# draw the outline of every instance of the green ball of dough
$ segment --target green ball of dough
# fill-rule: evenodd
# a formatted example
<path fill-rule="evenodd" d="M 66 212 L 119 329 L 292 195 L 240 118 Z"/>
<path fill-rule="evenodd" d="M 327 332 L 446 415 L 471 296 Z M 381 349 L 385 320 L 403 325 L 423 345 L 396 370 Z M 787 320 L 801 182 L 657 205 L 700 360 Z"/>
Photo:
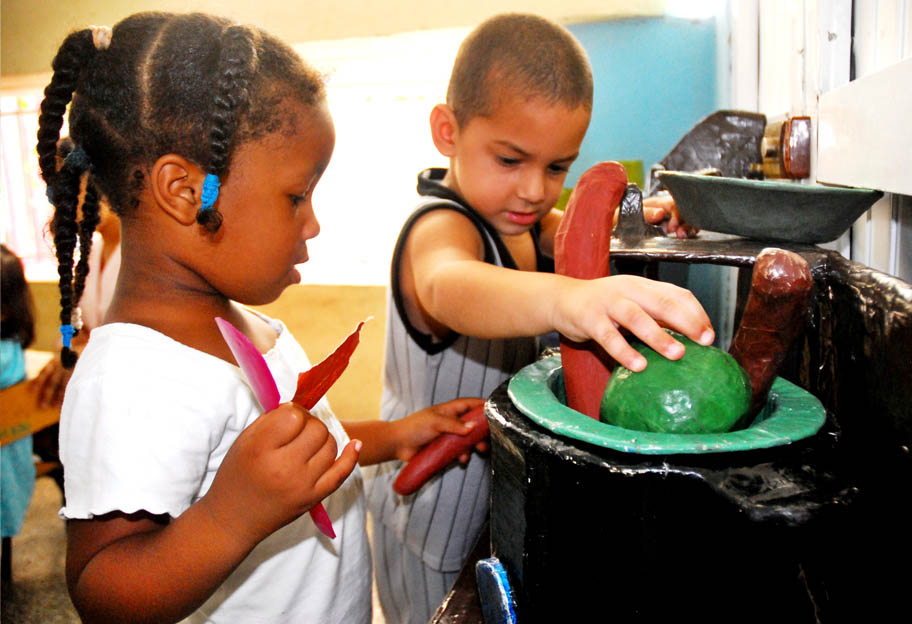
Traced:
<path fill-rule="evenodd" d="M 680 360 L 670 361 L 643 343 L 631 345 L 647 359 L 647 367 L 641 372 L 634 372 L 619 365 L 614 370 L 602 398 L 600 416 L 603 422 L 628 429 L 664 433 L 715 433 L 729 431 L 749 409 L 751 400 L 750 380 L 745 372 L 730 354 L 718 348 L 701 345 L 676 332 L 668 332 L 685 345 L 685 354 Z"/>

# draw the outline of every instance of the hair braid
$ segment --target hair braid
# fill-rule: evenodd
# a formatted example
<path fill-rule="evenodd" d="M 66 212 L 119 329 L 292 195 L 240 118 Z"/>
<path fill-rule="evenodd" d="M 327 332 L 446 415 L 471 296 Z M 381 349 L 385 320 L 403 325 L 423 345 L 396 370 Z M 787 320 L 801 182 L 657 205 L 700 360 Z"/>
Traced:
<path fill-rule="evenodd" d="M 82 218 L 79 222 L 79 235 L 80 257 L 75 269 L 74 284 L 74 304 L 78 304 L 84 291 L 86 278 L 89 272 L 89 262 L 95 229 L 100 221 L 100 210 L 97 190 L 91 176 L 93 171 L 89 168 L 89 175 L 86 182 L 86 189 L 82 206 Z"/>
<path fill-rule="evenodd" d="M 46 87 L 40 109 L 37 149 L 42 177 L 49 185 L 53 180 L 57 170 L 56 164 L 57 146 L 66 109 L 73 97 L 81 72 L 96 52 L 90 29 L 85 29 L 71 34 L 65 39 L 52 63 L 53 73 L 51 81 Z"/>
<path fill-rule="evenodd" d="M 39 128 L 37 134 L 37 149 L 41 173 L 48 187 L 48 194 L 55 208 L 51 225 L 57 258 L 61 309 L 60 316 L 61 326 L 71 325 L 72 311 L 78 300 L 73 288 L 73 273 L 74 253 L 79 236 L 76 216 L 79 196 L 81 174 L 87 168 L 82 164 L 65 164 L 58 170 L 58 145 L 64 115 L 76 89 L 82 73 L 96 54 L 91 29 L 85 29 L 71 34 L 65 39 L 52 62 L 53 74 L 51 81 L 45 89 L 39 117 Z M 61 353 L 61 360 L 64 368 L 71 368 L 76 362 L 76 353 L 65 345 Z"/>
<path fill-rule="evenodd" d="M 217 73 L 214 105 L 211 117 L 210 144 L 210 159 L 208 172 L 221 177 L 228 173 L 230 158 L 240 116 L 246 108 L 249 100 L 249 89 L 251 76 L 255 70 L 256 56 L 252 32 L 244 26 L 233 25 L 226 28 L 222 34 Z M 213 205 L 212 209 L 199 211 L 197 221 L 211 231 L 217 231 L 221 224 L 221 216 Z"/>
<path fill-rule="evenodd" d="M 56 175 L 54 183 L 54 200 L 55 210 L 51 225 L 54 237 L 58 268 L 61 311 L 60 320 L 61 325 L 71 325 L 72 311 L 76 301 L 73 286 L 73 265 L 74 253 L 78 237 L 77 210 L 81 172 L 66 164 Z M 64 345 L 61 354 L 61 360 L 64 368 L 71 368 L 75 363 L 77 354 Z"/>

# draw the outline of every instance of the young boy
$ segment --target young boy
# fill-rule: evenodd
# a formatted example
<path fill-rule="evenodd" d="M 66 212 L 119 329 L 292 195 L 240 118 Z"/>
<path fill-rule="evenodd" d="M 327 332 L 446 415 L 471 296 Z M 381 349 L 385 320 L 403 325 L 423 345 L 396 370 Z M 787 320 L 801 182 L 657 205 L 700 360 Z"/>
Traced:
<path fill-rule="evenodd" d="M 424 405 L 459 396 L 488 396 L 498 385 L 537 357 L 537 336 L 555 329 L 574 340 L 596 339 L 617 361 L 637 371 L 645 367 L 645 360 L 628 345 L 617 328 L 624 326 L 671 360 L 683 356 L 683 347 L 658 326 L 671 326 L 703 344 L 711 344 L 714 335 L 707 316 L 691 293 L 674 286 L 631 276 L 614 276 L 588 282 L 545 272 L 560 214 L 553 209 L 589 124 L 592 105 L 592 75 L 583 49 L 566 29 L 530 15 L 504 15 L 490 19 L 472 32 L 458 50 L 445 103 L 437 105 L 430 114 L 431 133 L 437 149 L 450 160 L 450 169 L 430 169 L 419 174 L 418 189 L 424 199 L 403 227 L 394 252 L 388 318 L 382 418 L 398 419 Z M 374 562 L 383 609 L 388 622 L 427 622 L 451 586 L 487 519 L 489 470 L 486 458 L 474 454 L 465 466 L 453 466 L 434 477 L 412 496 L 400 497 L 390 487 L 400 467 L 391 461 L 374 472 L 368 486 L 368 499 L 374 522 Z"/>

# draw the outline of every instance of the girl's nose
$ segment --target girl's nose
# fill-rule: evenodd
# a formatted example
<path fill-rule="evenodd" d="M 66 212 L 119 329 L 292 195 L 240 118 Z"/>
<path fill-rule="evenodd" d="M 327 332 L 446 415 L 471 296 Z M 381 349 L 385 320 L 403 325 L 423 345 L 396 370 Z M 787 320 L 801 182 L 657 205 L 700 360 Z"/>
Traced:
<path fill-rule="evenodd" d="M 531 204 L 537 204 L 543 201 L 545 194 L 545 188 L 546 186 L 544 176 L 541 172 L 530 169 L 523 173 L 518 189 L 518 194 L 519 198 Z"/>

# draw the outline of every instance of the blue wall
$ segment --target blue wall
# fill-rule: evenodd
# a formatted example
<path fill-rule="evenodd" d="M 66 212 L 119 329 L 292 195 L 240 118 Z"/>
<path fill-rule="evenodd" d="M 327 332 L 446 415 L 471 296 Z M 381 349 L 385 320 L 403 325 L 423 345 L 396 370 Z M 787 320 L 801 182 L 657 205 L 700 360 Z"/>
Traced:
<path fill-rule="evenodd" d="M 592 120 L 579 157 L 568 175 L 565 186 L 573 187 L 580 175 L 597 162 L 608 160 L 641 160 L 647 180 L 650 167 L 664 157 L 698 121 L 720 108 L 717 84 L 717 44 L 715 20 L 694 20 L 666 17 L 634 18 L 584 23 L 567 26 L 587 50 L 593 70 L 595 87 Z M 679 263 L 659 263 L 659 278 L 691 289 L 707 312 L 716 330 L 716 346 L 727 350 L 731 335 L 731 304 L 723 283 L 723 274 L 735 269 L 710 265 L 687 265 Z"/>
<path fill-rule="evenodd" d="M 699 120 L 717 110 L 716 39 L 714 20 L 694 20 L 666 17 L 620 19 L 569 25 L 568 29 L 576 36 L 588 53 L 593 69 L 595 83 L 593 117 L 578 160 L 570 172 L 565 185 L 571 188 L 586 169 L 603 160 L 642 160 L 647 177 L 649 168 L 668 153 L 685 133 Z"/>

